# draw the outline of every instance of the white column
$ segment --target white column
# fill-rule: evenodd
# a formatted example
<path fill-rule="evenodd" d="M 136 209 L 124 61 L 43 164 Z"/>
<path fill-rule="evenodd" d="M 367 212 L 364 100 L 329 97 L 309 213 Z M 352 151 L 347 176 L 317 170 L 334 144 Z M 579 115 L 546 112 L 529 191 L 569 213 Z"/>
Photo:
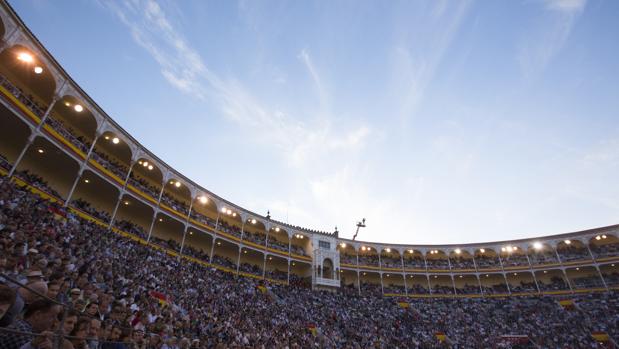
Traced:
<path fill-rule="evenodd" d="M 126 176 L 125 181 L 119 193 L 119 195 L 114 209 L 108 226 L 108 230 L 111 230 L 112 227 L 116 217 L 117 212 L 123 197 L 126 191 L 127 184 L 135 163 L 135 161 L 133 161 Z"/>
<path fill-rule="evenodd" d="M 191 214 L 193 206 L 193 204 L 196 199 L 197 198 L 192 198 L 190 204 L 189 209 L 186 220 L 184 226 L 184 232 L 183 236 L 179 253 L 179 259 L 182 254 L 186 237 L 188 231 L 189 225 L 189 218 Z"/>
<path fill-rule="evenodd" d="M 56 94 L 52 101 L 46 110 L 44 114 L 39 123 L 28 138 L 28 141 L 24 147 L 21 151 L 18 157 L 14 163 L 7 177 L 11 178 L 25 154 L 36 137 L 41 134 L 40 130 L 43 126 L 46 120 L 59 98 Z"/>
<path fill-rule="evenodd" d="M 162 185 L 161 191 L 160 191 L 155 211 L 154 210 L 153 216 L 149 230 L 147 240 L 147 244 L 151 242 L 150 241 L 156 218 L 157 214 L 159 211 L 161 201 L 167 181 L 167 179 L 165 175 L 164 178 Z"/>
<path fill-rule="evenodd" d="M 64 208 L 68 206 L 73 194 L 86 166 L 88 162 L 92 152 L 99 137 L 99 135 L 95 135 L 95 138 L 92 143 L 84 160 L 80 165 L 77 176 L 73 183 L 64 205 Z"/>

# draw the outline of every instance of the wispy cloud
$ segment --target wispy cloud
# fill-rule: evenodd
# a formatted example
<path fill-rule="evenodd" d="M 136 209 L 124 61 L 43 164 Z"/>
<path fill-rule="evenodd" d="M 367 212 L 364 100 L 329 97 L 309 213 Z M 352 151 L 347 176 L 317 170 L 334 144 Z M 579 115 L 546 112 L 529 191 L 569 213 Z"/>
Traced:
<path fill-rule="evenodd" d="M 297 166 L 306 162 L 310 156 L 315 156 L 334 149 L 357 149 L 366 140 L 370 130 L 368 125 L 361 124 L 350 128 L 349 132 L 338 132 L 328 118 L 312 119 L 303 123 L 300 118 L 268 105 L 260 100 L 245 87 L 242 82 L 232 77 L 224 78 L 208 69 L 204 60 L 172 22 L 162 7 L 153 0 L 136 0 L 122 3 L 110 2 L 100 2 L 102 6 L 112 11 L 128 28 L 134 40 L 150 54 L 160 67 L 162 76 L 175 88 L 186 94 L 202 100 L 208 99 L 214 102 L 228 119 L 248 130 L 252 130 L 255 137 L 277 147 L 291 165 Z M 310 73 L 321 103 L 326 104 L 328 100 L 321 78 L 307 50 L 302 50 L 298 56 Z M 341 138 L 336 141 L 330 140 Z"/>
<path fill-rule="evenodd" d="M 313 81 L 315 88 L 320 100 L 321 106 L 325 107 L 328 102 L 327 99 L 327 95 L 324 87 L 320 77 L 317 71 L 307 50 L 308 49 L 303 49 L 300 53 L 298 57 L 303 63 L 307 69 Z"/>
<path fill-rule="evenodd" d="M 572 14 L 580 13 L 584 8 L 586 4 L 587 0 L 545 0 L 545 5 L 547 9 L 554 11 L 558 11 L 567 14 Z"/>
<path fill-rule="evenodd" d="M 401 43 L 395 47 L 393 55 L 393 74 L 395 78 L 395 88 L 399 93 L 398 99 L 401 106 L 400 111 L 400 117 L 405 121 L 409 119 L 414 112 L 419 102 L 423 99 L 426 89 L 431 82 L 437 69 L 442 61 L 453 40 L 458 33 L 463 20 L 466 16 L 470 5 L 470 1 L 463 1 L 452 3 L 445 1 L 439 1 L 434 4 L 430 17 L 424 19 L 430 21 L 427 25 L 433 28 L 432 35 L 426 35 L 422 33 L 413 33 L 406 31 L 402 34 Z"/>
<path fill-rule="evenodd" d="M 543 4 L 550 17 L 544 19 L 543 24 L 544 26 L 543 31 L 536 31 L 521 44 L 518 50 L 518 61 L 524 76 L 528 79 L 532 78 L 543 72 L 553 59 L 561 50 L 567 41 L 569 37 L 573 27 L 586 6 L 586 0 L 545 0 Z"/>

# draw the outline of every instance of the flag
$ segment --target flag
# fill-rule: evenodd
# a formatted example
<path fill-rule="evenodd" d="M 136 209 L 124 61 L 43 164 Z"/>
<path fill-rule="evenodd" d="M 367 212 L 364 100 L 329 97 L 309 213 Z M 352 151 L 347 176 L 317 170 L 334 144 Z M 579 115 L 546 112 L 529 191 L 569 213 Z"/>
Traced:
<path fill-rule="evenodd" d="M 601 342 L 608 342 L 610 338 L 607 332 L 592 332 L 592 336 L 596 341 Z"/>
<path fill-rule="evenodd" d="M 441 342 L 444 342 L 447 338 L 445 333 L 443 332 L 436 332 L 435 335 L 437 339 Z"/>
<path fill-rule="evenodd" d="M 409 308 L 410 304 L 409 303 L 404 301 L 400 301 L 399 303 L 398 301 L 398 306 L 404 309 L 405 309 Z"/>
<path fill-rule="evenodd" d="M 310 332 L 311 332 L 313 336 L 316 336 L 317 334 L 317 329 L 315 324 L 311 323 L 310 325 L 309 323 L 307 327 Z"/>
<path fill-rule="evenodd" d="M 565 309 L 567 310 L 571 310 L 574 309 L 575 305 L 573 300 L 569 299 L 565 299 L 563 300 L 559 300 L 559 304 Z"/>
<path fill-rule="evenodd" d="M 168 297 L 164 294 L 160 292 L 154 291 L 150 291 L 149 294 L 152 297 L 158 300 L 161 305 L 166 305 L 168 302 Z"/>

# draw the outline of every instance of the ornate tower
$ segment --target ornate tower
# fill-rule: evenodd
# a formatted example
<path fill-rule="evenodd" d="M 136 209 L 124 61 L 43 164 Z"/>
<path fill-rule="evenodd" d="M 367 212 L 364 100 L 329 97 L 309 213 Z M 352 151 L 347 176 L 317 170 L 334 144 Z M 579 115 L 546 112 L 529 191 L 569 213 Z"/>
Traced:
<path fill-rule="evenodd" d="M 314 234 L 312 238 L 313 240 L 312 246 L 314 247 L 313 254 L 313 261 L 312 284 L 313 288 L 332 289 L 336 287 L 340 287 L 340 262 L 339 253 L 337 250 L 337 241 L 335 237 L 321 234 Z"/>

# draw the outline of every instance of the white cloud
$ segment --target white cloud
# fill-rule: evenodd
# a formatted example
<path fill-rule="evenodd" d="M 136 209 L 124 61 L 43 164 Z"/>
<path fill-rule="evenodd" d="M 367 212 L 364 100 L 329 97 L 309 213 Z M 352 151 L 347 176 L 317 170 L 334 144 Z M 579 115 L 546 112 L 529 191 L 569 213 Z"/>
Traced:
<path fill-rule="evenodd" d="M 111 10 L 129 29 L 134 40 L 150 54 L 160 67 L 162 76 L 175 88 L 186 94 L 202 100 L 210 97 L 227 118 L 247 130 L 257 139 L 277 147 L 291 165 L 300 166 L 313 157 L 319 157 L 333 149 L 348 150 L 359 149 L 370 132 L 370 126 L 362 124 L 346 128 L 350 131 L 343 131 L 335 128 L 323 111 L 315 118 L 303 123 L 298 115 L 292 116 L 276 108 L 272 108 L 261 101 L 245 88 L 241 82 L 233 78 L 223 78 L 214 72 L 208 69 L 203 59 L 171 22 L 166 13 L 155 0 L 136 0 L 120 4 L 113 2 L 101 2 L 101 5 Z M 302 50 L 299 57 L 309 71 L 324 109 L 328 100 L 321 78 L 307 50 Z"/>
<path fill-rule="evenodd" d="M 581 12 L 584 8 L 586 4 L 587 0 L 545 0 L 545 5 L 547 9 L 554 11 L 558 11 L 563 13 L 572 14 Z"/>
<path fill-rule="evenodd" d="M 431 22 L 427 24 L 432 30 L 432 36 L 425 33 L 413 33 L 406 31 L 402 36 L 400 45 L 396 46 L 393 53 L 393 74 L 395 78 L 395 88 L 400 106 L 400 118 L 404 120 L 409 119 L 424 96 L 426 89 L 431 82 L 450 45 L 458 33 L 461 23 L 466 16 L 470 5 L 470 1 L 461 1 L 450 7 L 450 2 L 440 1 L 435 3 L 432 13 Z"/>
<path fill-rule="evenodd" d="M 315 66 L 307 50 L 308 49 L 303 49 L 298 56 L 306 67 L 313 81 L 322 106 L 325 107 L 328 102 L 327 97 L 323 84 Z"/>
<path fill-rule="evenodd" d="M 544 20 L 542 30 L 536 30 L 519 46 L 517 58 L 523 73 L 526 78 L 531 78 L 536 76 L 543 72 L 548 65 L 561 50 L 567 41 L 576 22 L 586 5 L 586 0 L 544 0 L 545 8 L 550 12 L 551 17 Z"/>

